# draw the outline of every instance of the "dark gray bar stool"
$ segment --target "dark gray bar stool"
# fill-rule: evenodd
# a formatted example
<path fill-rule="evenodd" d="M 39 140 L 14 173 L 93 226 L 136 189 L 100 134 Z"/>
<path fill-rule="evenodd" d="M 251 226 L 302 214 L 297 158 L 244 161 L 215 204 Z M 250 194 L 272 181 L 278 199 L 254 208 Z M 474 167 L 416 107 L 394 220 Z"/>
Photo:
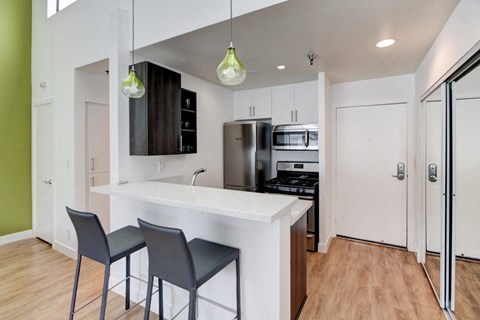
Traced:
<path fill-rule="evenodd" d="M 142 220 L 137 219 L 146 241 L 149 260 L 149 274 L 144 319 L 148 320 L 149 318 L 154 277 L 159 279 L 159 319 L 163 319 L 163 299 L 162 284 L 163 280 L 189 291 L 189 307 L 188 320 L 196 320 L 197 289 L 233 261 L 236 263 L 236 297 L 237 301 L 236 319 L 241 320 L 240 280 L 239 249 L 211 242 L 196 238 L 187 243 L 184 233 L 179 229 L 163 227 L 151 224 Z"/>
<path fill-rule="evenodd" d="M 66 207 L 67 212 L 73 224 L 77 234 L 78 244 L 78 255 L 70 311 L 69 319 L 72 320 L 75 312 L 75 305 L 82 257 L 85 256 L 105 265 L 104 281 L 100 317 L 101 320 L 105 318 L 106 305 L 111 264 L 125 257 L 126 259 L 126 277 L 125 310 L 130 309 L 130 255 L 146 246 L 141 230 L 138 227 L 132 226 L 125 227 L 106 235 L 97 216 L 93 213 L 81 212 Z"/>

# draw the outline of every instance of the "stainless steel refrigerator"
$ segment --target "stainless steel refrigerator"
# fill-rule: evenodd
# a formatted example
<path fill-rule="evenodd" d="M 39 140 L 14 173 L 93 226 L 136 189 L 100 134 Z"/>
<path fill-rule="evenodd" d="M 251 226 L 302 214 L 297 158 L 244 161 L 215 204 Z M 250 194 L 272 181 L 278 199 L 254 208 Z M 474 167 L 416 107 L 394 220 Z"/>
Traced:
<path fill-rule="evenodd" d="M 228 189 L 258 192 L 262 192 L 264 181 L 271 178 L 271 124 L 265 122 L 253 121 L 239 121 L 224 123 L 224 188 Z"/>

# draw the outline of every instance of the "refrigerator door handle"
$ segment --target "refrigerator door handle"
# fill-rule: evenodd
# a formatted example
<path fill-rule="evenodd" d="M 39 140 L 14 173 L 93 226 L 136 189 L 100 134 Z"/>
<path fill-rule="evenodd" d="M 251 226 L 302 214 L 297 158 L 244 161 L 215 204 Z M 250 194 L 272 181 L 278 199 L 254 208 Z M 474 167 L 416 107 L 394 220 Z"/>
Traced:
<path fill-rule="evenodd" d="M 258 175 L 258 156 L 257 151 L 254 151 L 254 156 L 255 172 L 255 182 L 254 180 L 255 186 L 259 187 L 257 186 L 259 186 Z"/>

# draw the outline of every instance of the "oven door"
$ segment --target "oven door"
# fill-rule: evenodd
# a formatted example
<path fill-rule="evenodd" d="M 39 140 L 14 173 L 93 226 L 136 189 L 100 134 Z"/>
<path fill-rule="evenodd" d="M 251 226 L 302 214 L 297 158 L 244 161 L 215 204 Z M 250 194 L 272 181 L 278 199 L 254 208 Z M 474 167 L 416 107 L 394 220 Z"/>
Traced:
<path fill-rule="evenodd" d="M 306 236 L 307 250 L 310 251 L 315 251 L 315 232 L 316 228 L 315 227 L 317 223 L 315 216 L 315 208 L 314 197 L 312 196 L 312 197 L 303 196 L 298 198 L 302 200 L 312 201 L 312 205 L 306 214 L 307 214 L 307 232 Z"/>
<path fill-rule="evenodd" d="M 272 149 L 277 150 L 318 150 L 318 128 L 311 125 L 303 125 L 299 126 L 275 126 L 272 132 Z"/>

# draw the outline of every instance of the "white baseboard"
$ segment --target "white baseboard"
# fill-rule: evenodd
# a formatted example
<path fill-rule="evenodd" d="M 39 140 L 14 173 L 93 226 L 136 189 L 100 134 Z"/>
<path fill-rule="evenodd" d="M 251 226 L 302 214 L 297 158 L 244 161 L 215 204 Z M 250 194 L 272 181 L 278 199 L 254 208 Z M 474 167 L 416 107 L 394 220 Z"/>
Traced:
<path fill-rule="evenodd" d="M 332 238 L 333 238 L 332 234 L 330 234 L 327 239 L 326 243 L 318 243 L 318 252 L 327 254 Z"/>
<path fill-rule="evenodd" d="M 423 263 L 422 259 L 420 258 L 422 258 L 420 252 L 420 251 L 417 245 L 415 245 L 414 248 L 413 252 L 415 253 L 417 260 L 418 263 Z"/>
<path fill-rule="evenodd" d="M 75 259 L 77 258 L 77 250 L 70 247 L 59 242 L 55 241 L 52 246 L 54 250 L 55 250 L 61 253 L 70 258 Z"/>
<path fill-rule="evenodd" d="M 21 240 L 28 239 L 33 237 L 33 230 L 28 230 L 24 231 L 7 235 L 0 237 L 0 245 L 2 245 L 10 243 Z"/>

